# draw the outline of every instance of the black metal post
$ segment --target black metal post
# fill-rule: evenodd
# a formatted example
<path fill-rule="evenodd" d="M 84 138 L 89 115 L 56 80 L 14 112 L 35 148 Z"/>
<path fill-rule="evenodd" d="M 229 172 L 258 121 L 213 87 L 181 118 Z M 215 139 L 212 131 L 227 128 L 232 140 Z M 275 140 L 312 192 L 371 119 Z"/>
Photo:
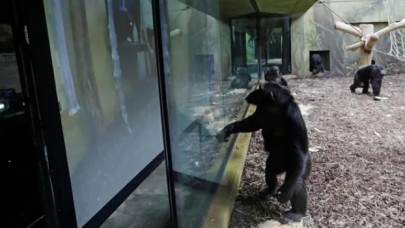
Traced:
<path fill-rule="evenodd" d="M 291 51 L 290 26 L 290 18 L 289 16 L 285 16 L 281 18 L 282 22 L 282 43 L 283 41 L 282 48 L 282 73 L 284 74 L 291 73 L 291 66 L 290 68 L 291 62 Z"/>
<path fill-rule="evenodd" d="M 257 16 L 255 17 L 256 21 L 256 48 L 257 52 L 258 68 L 258 80 L 260 81 L 262 74 L 261 58 L 262 53 L 261 48 L 262 50 L 261 39 L 262 41 L 261 34 L 261 30 L 260 21 L 261 17 L 259 16 Z"/>
<path fill-rule="evenodd" d="M 163 135 L 165 156 L 169 198 L 171 216 L 172 220 L 172 227 L 177 227 L 178 224 L 176 207 L 175 186 L 173 175 L 174 174 L 173 170 L 171 141 L 169 123 L 169 114 L 167 98 L 166 83 L 165 79 L 170 80 L 170 71 L 168 59 L 169 57 L 169 42 L 168 17 L 166 7 L 166 0 L 152 0 L 153 8 L 154 25 L 155 41 L 157 54 L 158 76 L 159 89 L 161 113 Z"/>

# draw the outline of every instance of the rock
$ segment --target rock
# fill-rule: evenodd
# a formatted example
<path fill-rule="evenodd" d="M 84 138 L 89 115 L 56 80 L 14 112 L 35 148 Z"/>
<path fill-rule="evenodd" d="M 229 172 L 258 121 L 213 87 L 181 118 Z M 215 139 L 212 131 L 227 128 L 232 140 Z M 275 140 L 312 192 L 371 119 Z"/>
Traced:
<path fill-rule="evenodd" d="M 302 222 L 298 223 L 296 223 L 282 224 L 275 220 L 269 220 L 267 221 L 262 223 L 257 226 L 257 228 L 303 228 L 303 226 Z"/>

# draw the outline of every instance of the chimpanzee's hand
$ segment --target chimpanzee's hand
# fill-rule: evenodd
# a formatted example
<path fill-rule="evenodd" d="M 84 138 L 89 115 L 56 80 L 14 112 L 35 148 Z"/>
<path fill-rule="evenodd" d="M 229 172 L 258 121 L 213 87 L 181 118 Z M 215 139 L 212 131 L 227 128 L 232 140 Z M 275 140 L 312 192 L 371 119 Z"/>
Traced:
<path fill-rule="evenodd" d="M 216 135 L 216 139 L 221 142 L 225 142 L 229 139 L 228 138 L 232 133 L 233 126 L 234 125 L 230 124 L 226 126 Z"/>
<path fill-rule="evenodd" d="M 285 203 L 291 200 L 292 196 L 292 194 L 293 192 L 286 189 L 285 188 L 284 186 L 281 186 L 274 195 L 280 203 Z"/>
<path fill-rule="evenodd" d="M 285 196 L 287 195 L 279 191 L 277 192 L 273 195 L 279 202 L 283 204 L 284 203 L 288 202 L 289 200 L 287 196 Z"/>

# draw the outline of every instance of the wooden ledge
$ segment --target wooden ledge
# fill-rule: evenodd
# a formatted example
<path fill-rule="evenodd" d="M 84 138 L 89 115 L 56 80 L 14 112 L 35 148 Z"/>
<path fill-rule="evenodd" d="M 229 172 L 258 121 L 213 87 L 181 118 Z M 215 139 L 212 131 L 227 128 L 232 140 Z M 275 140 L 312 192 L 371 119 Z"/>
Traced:
<path fill-rule="evenodd" d="M 216 227 L 221 228 L 227 228 L 236 197 L 238 193 L 244 167 L 246 157 L 249 147 L 251 137 L 251 133 L 238 133 L 236 137 L 235 141 L 231 140 L 222 147 L 217 159 L 217 163 L 222 162 L 226 155 L 226 151 L 228 151 L 229 147 L 232 147 L 229 159 L 225 166 L 222 178 L 220 180 L 220 184 L 214 196 L 203 227 L 210 228 Z M 245 101 L 237 118 L 241 119 L 254 113 L 256 106 L 250 105 L 248 105 Z M 219 164 L 215 164 L 212 170 L 217 172 Z"/>

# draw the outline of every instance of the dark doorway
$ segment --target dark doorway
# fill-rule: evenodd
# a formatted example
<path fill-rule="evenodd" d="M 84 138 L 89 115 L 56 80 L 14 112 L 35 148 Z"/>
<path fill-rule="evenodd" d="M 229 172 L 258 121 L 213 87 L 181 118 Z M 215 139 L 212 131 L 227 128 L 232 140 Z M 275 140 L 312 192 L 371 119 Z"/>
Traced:
<path fill-rule="evenodd" d="M 311 51 L 309 52 L 309 56 L 310 58 L 313 54 L 317 54 L 320 55 L 322 64 L 323 64 L 324 68 L 326 71 L 330 71 L 330 51 L 328 50 L 323 50 L 321 51 Z M 308 66 L 309 68 L 307 69 L 310 69 L 310 66 Z"/>

